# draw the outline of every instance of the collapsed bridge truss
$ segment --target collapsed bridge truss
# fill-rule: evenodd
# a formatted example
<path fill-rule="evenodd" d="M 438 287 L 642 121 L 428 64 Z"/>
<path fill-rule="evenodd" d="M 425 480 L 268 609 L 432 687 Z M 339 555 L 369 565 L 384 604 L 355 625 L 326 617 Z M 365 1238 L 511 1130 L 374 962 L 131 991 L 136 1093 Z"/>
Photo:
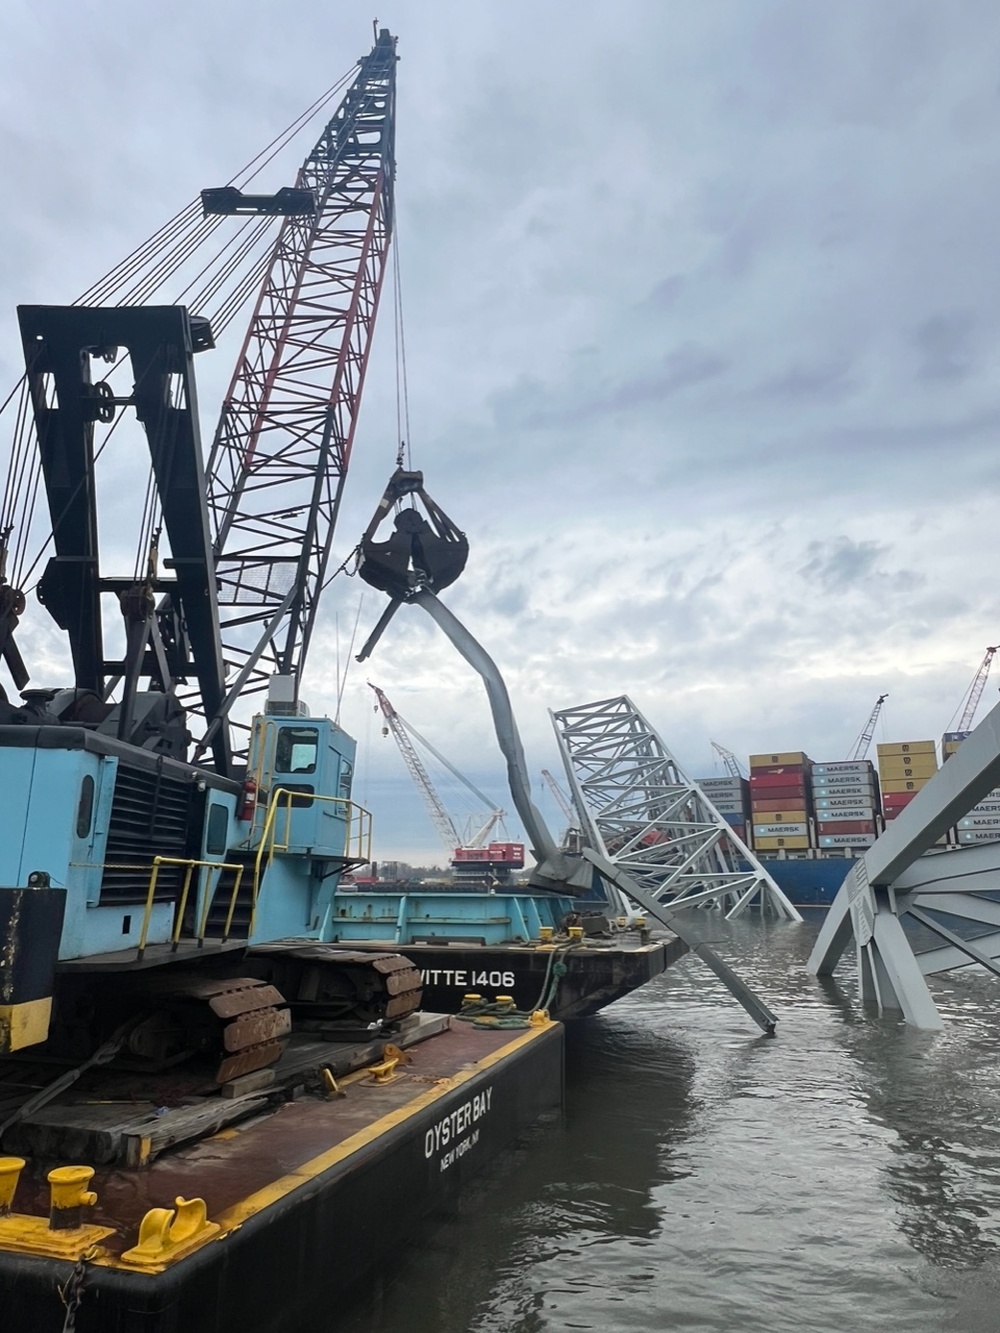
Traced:
<path fill-rule="evenodd" d="M 755 902 L 790 920 L 801 920 L 800 914 L 699 788 L 682 770 L 656 731 L 626 695 L 550 713 L 573 797 L 591 845 L 661 902 L 674 909 L 711 903 L 724 909 L 733 918 Z M 608 883 L 607 891 L 613 911 L 627 915 L 634 909 L 618 887 Z"/>

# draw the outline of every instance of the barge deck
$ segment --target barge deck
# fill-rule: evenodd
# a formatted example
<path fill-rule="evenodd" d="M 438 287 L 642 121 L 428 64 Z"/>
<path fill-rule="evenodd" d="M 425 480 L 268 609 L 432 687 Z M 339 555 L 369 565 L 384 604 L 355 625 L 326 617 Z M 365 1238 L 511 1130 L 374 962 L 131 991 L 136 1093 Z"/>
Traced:
<path fill-rule="evenodd" d="M 477 1027 L 458 1020 L 423 1015 L 399 1054 L 383 1051 L 373 1068 L 363 1042 L 364 1066 L 344 1075 L 332 1073 L 352 1061 L 349 1045 L 292 1041 L 277 1069 L 278 1100 L 248 1096 L 231 1123 L 210 1137 L 154 1155 L 152 1145 L 142 1169 L 127 1169 L 119 1159 L 84 1172 L 75 1197 L 60 1202 L 44 1168 L 17 1170 L 17 1158 L 0 1159 L 0 1205 L 4 1199 L 2 1171 L 15 1173 L 9 1215 L 0 1206 L 0 1299 L 5 1327 L 60 1333 L 79 1282 L 75 1333 L 180 1333 L 195 1329 L 223 1333 L 289 1333 L 320 1317 L 327 1327 L 331 1309 L 413 1242 L 426 1215 L 455 1206 L 472 1179 L 537 1121 L 561 1109 L 563 1096 L 563 1027 L 539 1015 L 521 1030 Z M 110 1104 L 95 1095 L 110 1089 L 97 1083 L 77 1091 L 77 1129 L 88 1111 L 107 1135 Z M 144 1108 L 132 1107 L 125 1118 L 133 1124 Z"/>

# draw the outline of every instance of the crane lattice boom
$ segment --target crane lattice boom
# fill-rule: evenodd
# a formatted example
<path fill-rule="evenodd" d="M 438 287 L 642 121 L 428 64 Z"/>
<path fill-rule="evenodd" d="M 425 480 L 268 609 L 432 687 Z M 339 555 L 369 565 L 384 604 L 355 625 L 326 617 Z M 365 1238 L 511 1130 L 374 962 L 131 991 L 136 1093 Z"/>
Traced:
<path fill-rule="evenodd" d="M 866 757 L 874 734 L 879 715 L 887 694 L 881 694 L 876 701 L 866 723 L 847 756 L 847 761 L 860 761 Z"/>
<path fill-rule="evenodd" d="M 542 769 L 541 774 L 568 824 L 574 827 L 579 823 L 579 819 L 566 795 L 557 781 L 548 770 Z"/>
<path fill-rule="evenodd" d="M 734 778 L 745 778 L 746 774 L 742 770 L 740 763 L 735 754 L 730 750 L 711 740 L 710 745 L 722 759 L 728 774 Z"/>
<path fill-rule="evenodd" d="M 400 717 L 383 691 L 371 684 L 388 727 L 396 742 L 409 772 L 423 800 L 450 860 L 461 841 L 451 818 L 441 802 L 426 770 L 408 735 Z"/>
<path fill-rule="evenodd" d="M 340 499 L 350 457 L 372 332 L 386 265 L 393 221 L 395 40 L 384 28 L 335 114 L 298 174 L 296 189 L 314 192 L 315 213 L 285 217 L 223 408 L 207 466 L 208 504 L 214 532 L 221 629 L 230 693 L 260 690 L 273 670 L 300 679 L 323 585 Z"/>
<path fill-rule="evenodd" d="M 993 659 L 998 650 L 998 646 L 989 646 L 969 688 L 956 730 L 960 732 L 966 732 L 971 730 L 974 717 L 983 694 Z"/>

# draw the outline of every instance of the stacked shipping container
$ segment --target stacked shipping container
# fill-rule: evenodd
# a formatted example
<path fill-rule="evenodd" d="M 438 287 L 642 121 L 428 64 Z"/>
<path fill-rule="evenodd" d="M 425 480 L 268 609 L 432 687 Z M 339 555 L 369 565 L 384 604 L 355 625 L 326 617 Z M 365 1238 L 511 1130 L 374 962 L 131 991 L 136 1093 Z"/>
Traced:
<path fill-rule="evenodd" d="M 873 844 L 884 822 L 894 819 L 938 770 L 936 746 L 931 740 L 878 744 L 878 774 L 870 759 L 812 763 L 802 751 L 750 755 L 750 782 L 738 777 L 701 778 L 697 784 L 741 839 L 762 854 L 791 852 L 806 856 L 816 851 L 853 856 Z M 964 817 L 950 838 L 964 844 L 1000 839 L 1000 790 L 998 786 Z M 945 733 L 940 748 L 946 761 L 970 732 Z"/>
<path fill-rule="evenodd" d="M 823 849 L 842 849 L 847 852 L 871 846 L 877 834 L 878 796 L 874 767 L 868 760 L 819 763 L 812 765 L 812 794 L 817 823 L 817 845 Z"/>
<path fill-rule="evenodd" d="M 731 827 L 742 842 L 747 843 L 748 785 L 744 779 L 730 776 L 700 779 L 695 780 L 706 797 Z"/>
<path fill-rule="evenodd" d="M 811 803 L 808 776 L 811 763 L 803 751 L 750 755 L 750 789 L 753 844 L 757 851 L 800 850 L 811 847 Z"/>
<path fill-rule="evenodd" d="M 882 807 L 885 820 L 889 821 L 896 817 L 933 775 L 937 770 L 936 746 L 932 740 L 882 744 L 877 745 L 879 775 L 882 795 Z"/>

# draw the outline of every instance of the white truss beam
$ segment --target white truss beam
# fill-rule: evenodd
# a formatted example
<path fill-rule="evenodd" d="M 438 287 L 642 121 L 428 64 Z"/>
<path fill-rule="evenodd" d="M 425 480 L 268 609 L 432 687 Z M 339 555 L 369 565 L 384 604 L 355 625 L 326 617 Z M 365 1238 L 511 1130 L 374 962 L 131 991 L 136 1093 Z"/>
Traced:
<path fill-rule="evenodd" d="M 725 909 L 730 919 L 756 902 L 790 920 L 802 921 L 799 913 L 693 780 L 686 776 L 658 734 L 627 696 L 620 696 L 550 713 L 573 798 L 592 847 L 660 903 L 669 903 L 673 910 L 711 903 Z M 610 907 L 618 914 L 633 915 L 632 902 L 618 885 L 606 884 Z"/>
<path fill-rule="evenodd" d="M 852 868 L 828 913 L 807 966 L 816 975 L 831 974 L 854 939 L 863 993 L 872 996 L 880 1010 L 901 1011 L 908 1022 L 920 1027 L 939 1030 L 943 1025 L 925 978 L 950 969 L 977 964 L 999 974 L 1000 931 L 1000 902 L 980 895 L 1000 890 L 1000 841 L 927 854 L 940 837 L 1000 783 L 1000 708 L 998 704 Z M 944 942 L 931 948 L 915 949 L 901 922 L 908 916 Z M 967 922 L 968 938 L 940 920 L 939 913 Z"/>

